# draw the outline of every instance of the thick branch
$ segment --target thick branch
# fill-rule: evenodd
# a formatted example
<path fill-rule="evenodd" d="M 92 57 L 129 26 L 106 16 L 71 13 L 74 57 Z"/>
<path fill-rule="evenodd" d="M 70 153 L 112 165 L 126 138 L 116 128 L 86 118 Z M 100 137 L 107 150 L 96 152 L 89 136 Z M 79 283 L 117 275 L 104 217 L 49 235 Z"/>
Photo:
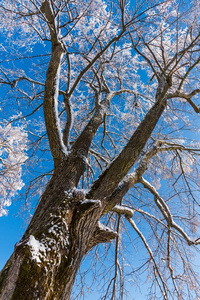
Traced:
<path fill-rule="evenodd" d="M 112 194 L 112 193 L 134 164 L 138 158 L 141 152 L 149 138 L 159 119 L 164 110 L 166 105 L 166 101 L 164 100 L 159 103 L 155 103 L 146 115 L 145 117 L 132 136 L 127 144 L 118 156 L 104 172 L 99 177 L 94 184 L 88 196 L 94 199 L 100 195 L 103 197 L 107 197 Z"/>
<path fill-rule="evenodd" d="M 47 71 L 45 85 L 44 102 L 43 106 L 44 108 L 44 112 L 45 122 L 47 130 L 51 152 L 54 159 L 54 164 L 56 168 L 60 162 L 64 153 L 64 146 L 62 142 L 57 106 L 58 97 L 59 89 L 59 77 L 60 67 L 63 51 L 61 43 L 58 41 L 57 34 L 51 30 L 52 42 L 52 50 L 51 59 Z M 50 6 L 49 1 L 42 2 L 45 6 L 44 12 L 50 24 L 52 24 L 52 20 L 53 16 L 51 14 L 51 7 L 47 7 Z"/>
<path fill-rule="evenodd" d="M 134 214 L 135 210 L 132 209 L 128 207 L 121 205 L 115 205 L 117 206 L 113 207 L 112 211 L 116 212 L 117 214 L 121 214 L 125 215 L 126 218 L 132 218 Z"/>
<path fill-rule="evenodd" d="M 54 12 L 53 11 L 52 2 L 48 0 L 44 0 L 42 3 L 40 10 L 45 16 L 48 22 L 47 23 L 50 32 L 52 45 L 56 45 L 59 42 L 57 28 L 55 20 Z"/>
<path fill-rule="evenodd" d="M 153 148 L 149 151 L 141 158 L 135 171 L 125 176 L 125 178 L 121 181 L 117 187 L 111 195 L 107 200 L 107 204 L 105 209 L 104 212 L 105 213 L 109 211 L 119 203 L 120 203 L 123 198 L 132 186 L 133 188 L 134 184 L 136 184 L 147 169 L 148 164 L 150 159 L 158 152 L 162 150 L 159 146 L 159 142 L 158 142 L 152 147 Z"/>
<path fill-rule="evenodd" d="M 197 89 L 193 91 L 189 94 L 187 94 L 177 91 L 178 92 L 168 94 L 167 96 L 168 100 L 170 98 L 182 98 L 186 100 L 192 107 L 196 113 L 200 113 L 200 108 L 190 99 L 194 96 L 199 93 L 200 93 L 200 89 Z"/>

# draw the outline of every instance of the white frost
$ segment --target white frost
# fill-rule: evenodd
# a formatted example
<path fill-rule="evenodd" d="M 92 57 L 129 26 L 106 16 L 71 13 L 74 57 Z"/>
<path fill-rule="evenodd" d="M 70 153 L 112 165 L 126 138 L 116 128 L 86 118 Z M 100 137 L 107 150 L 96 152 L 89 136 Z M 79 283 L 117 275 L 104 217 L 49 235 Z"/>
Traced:
<path fill-rule="evenodd" d="M 114 231 L 110 228 L 106 226 L 100 222 L 98 222 L 98 225 L 100 229 L 104 231 L 114 232 L 116 231 Z"/>
<path fill-rule="evenodd" d="M 17 191 L 21 190 L 24 185 L 22 178 L 22 164 L 26 161 L 27 157 L 26 152 L 27 148 L 28 136 L 23 125 L 19 126 L 14 126 L 10 124 L 5 125 L 0 123 L 0 217 L 7 214 L 6 207 L 10 206 L 12 198 L 16 195 Z"/>
<path fill-rule="evenodd" d="M 36 238 L 32 235 L 30 235 L 29 240 L 27 243 L 27 244 L 30 248 L 31 253 L 33 261 L 34 260 L 36 260 L 37 263 L 41 263 L 41 259 L 44 255 L 46 252 L 46 247 L 42 243 L 35 239 Z"/>
<path fill-rule="evenodd" d="M 135 211 L 135 210 L 125 206 L 117 205 L 113 208 L 114 209 L 112 210 L 117 212 L 118 211 L 122 214 L 128 214 L 133 216 L 133 215 Z"/>
<path fill-rule="evenodd" d="M 90 203 L 99 203 L 99 206 L 101 206 L 101 201 L 100 200 L 96 200 L 86 199 L 82 201 L 81 200 L 81 204 Z"/>

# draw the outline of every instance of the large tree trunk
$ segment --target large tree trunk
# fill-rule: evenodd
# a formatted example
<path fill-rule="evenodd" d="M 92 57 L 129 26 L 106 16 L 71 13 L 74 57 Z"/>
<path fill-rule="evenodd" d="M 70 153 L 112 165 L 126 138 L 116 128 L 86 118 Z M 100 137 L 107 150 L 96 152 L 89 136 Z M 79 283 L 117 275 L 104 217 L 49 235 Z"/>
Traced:
<path fill-rule="evenodd" d="M 100 201 L 96 201 L 84 200 L 84 194 L 76 190 L 69 190 L 66 194 L 63 179 L 67 169 L 63 166 L 63 170 L 54 175 L 49 183 L 33 218 L 28 228 L 21 241 L 16 246 L 13 254 L 2 271 L 0 278 L 0 300 L 19 299 L 42 299 L 70 299 L 71 290 L 83 256 L 90 249 L 99 242 L 104 242 L 108 241 L 117 235 L 113 232 L 97 226 L 103 208 Z"/>

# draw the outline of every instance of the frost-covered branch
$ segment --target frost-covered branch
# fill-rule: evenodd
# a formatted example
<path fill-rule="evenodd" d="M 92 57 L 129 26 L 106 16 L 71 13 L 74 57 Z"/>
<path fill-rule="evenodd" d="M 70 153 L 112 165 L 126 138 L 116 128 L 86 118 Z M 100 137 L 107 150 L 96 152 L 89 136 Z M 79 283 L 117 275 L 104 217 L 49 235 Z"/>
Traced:
<path fill-rule="evenodd" d="M 52 29 L 51 25 L 55 23 L 55 21 L 52 10 L 51 4 L 47 0 L 43 2 L 43 11 L 47 18 L 49 22 L 50 29 L 52 42 L 52 52 L 51 57 L 47 71 L 46 76 L 45 88 L 44 99 L 44 105 L 43 103 L 45 122 L 46 126 L 50 145 L 51 152 L 54 159 L 55 168 L 58 166 L 63 157 L 65 153 L 65 147 L 62 141 L 59 119 L 58 114 L 58 110 L 57 105 L 58 107 L 59 81 L 60 73 L 61 61 L 63 54 L 63 48 L 61 43 L 58 37 L 58 33 Z"/>
<path fill-rule="evenodd" d="M 124 34 L 124 30 L 122 30 L 118 36 L 111 39 L 103 49 L 98 53 L 96 55 L 91 61 L 79 74 L 73 85 L 70 90 L 68 94 L 69 98 L 71 96 L 81 79 L 84 75 L 94 64 L 104 53 L 114 42 L 119 40 L 122 36 Z"/>
<path fill-rule="evenodd" d="M 195 240 L 192 240 L 182 228 L 175 222 L 168 206 L 164 200 L 158 193 L 154 187 L 146 180 L 143 178 L 141 178 L 140 181 L 146 189 L 147 188 L 154 196 L 154 200 L 156 204 L 166 221 L 167 221 L 169 228 L 171 227 L 173 228 L 180 233 L 183 238 L 187 241 L 188 245 L 196 245 L 200 244 L 199 238 Z"/>
<path fill-rule="evenodd" d="M 37 85 L 42 86 L 43 86 L 44 88 L 45 84 L 36 80 L 34 80 L 28 77 L 24 76 L 23 76 L 21 77 L 20 77 L 12 81 L 12 87 L 15 87 L 17 83 L 23 80 L 24 80 Z"/>

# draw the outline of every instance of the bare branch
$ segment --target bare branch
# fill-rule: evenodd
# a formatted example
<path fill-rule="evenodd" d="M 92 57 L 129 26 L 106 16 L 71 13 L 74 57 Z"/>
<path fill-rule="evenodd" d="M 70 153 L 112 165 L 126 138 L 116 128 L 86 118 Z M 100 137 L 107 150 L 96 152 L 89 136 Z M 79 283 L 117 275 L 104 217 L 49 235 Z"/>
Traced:
<path fill-rule="evenodd" d="M 156 190 L 148 181 L 143 178 L 141 178 L 140 181 L 143 185 L 146 188 L 154 195 L 154 199 L 157 206 L 168 224 L 168 226 L 173 228 L 180 233 L 183 238 L 187 241 L 188 245 L 196 245 L 200 244 L 200 243 L 199 239 L 193 240 L 188 236 L 185 232 L 173 219 L 173 217 L 168 206 L 165 201 L 161 197 Z"/>
<path fill-rule="evenodd" d="M 124 215 L 138 235 L 139 236 L 148 252 L 151 259 L 152 260 L 157 273 L 161 281 L 163 289 L 161 287 L 161 291 L 163 295 L 164 299 L 168 299 L 167 294 L 166 284 L 161 274 L 157 264 L 155 260 L 154 255 L 144 236 L 137 226 L 133 219 L 132 218 L 134 211 L 126 207 L 122 206 L 117 206 L 113 208 L 113 212 L 114 211 L 119 214 L 124 214 Z"/>

